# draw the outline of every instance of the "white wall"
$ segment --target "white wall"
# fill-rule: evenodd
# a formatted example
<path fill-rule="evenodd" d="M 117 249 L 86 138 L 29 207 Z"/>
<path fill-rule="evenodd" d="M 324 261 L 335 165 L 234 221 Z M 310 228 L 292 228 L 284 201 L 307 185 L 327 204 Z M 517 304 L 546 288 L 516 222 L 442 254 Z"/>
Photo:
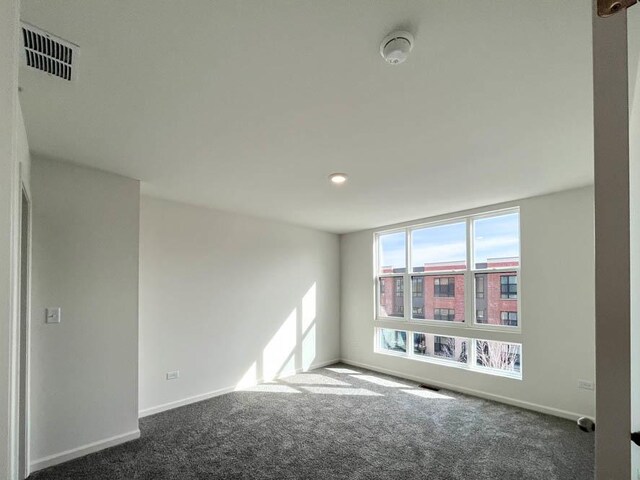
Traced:
<path fill-rule="evenodd" d="M 30 180 L 31 158 L 27 136 L 22 110 L 18 102 L 17 109 L 17 158 L 22 182 L 26 189 L 28 194 L 30 194 Z"/>
<path fill-rule="evenodd" d="M 240 383 L 245 384 L 336 360 L 339 356 L 339 241 L 336 235 L 271 221 L 146 197 L 142 197 L 140 255 L 140 408 L 143 415 L 233 389 Z M 165 380 L 166 372 L 180 370 L 179 380 Z"/>
<path fill-rule="evenodd" d="M 629 64 L 629 91 L 630 131 L 634 132 L 630 137 L 629 167 L 630 209 L 630 261 L 631 265 L 630 276 L 631 308 L 631 432 L 640 431 L 640 294 L 640 236 L 640 136 L 636 133 L 640 131 L 640 54 L 640 8 L 628 9 L 629 32 L 628 30 L 629 48 L 628 56 Z M 632 462 L 631 477 L 640 472 L 640 447 L 632 444 L 631 448 Z"/>
<path fill-rule="evenodd" d="M 101 171 L 36 157 L 32 164 L 33 245 L 31 344 L 31 458 L 35 470 L 138 435 L 138 260 L 139 238 L 139 182 Z M 45 324 L 45 307 L 62 307 L 61 324 Z"/>
<path fill-rule="evenodd" d="M 28 155 L 23 155 L 24 150 L 28 151 L 26 144 L 26 136 L 22 136 L 23 126 L 18 98 L 18 24 L 20 5 L 19 0 L 0 0 L 0 478 L 13 480 L 17 478 L 18 466 L 17 435 L 18 351 L 18 308 L 19 302 L 18 291 L 19 239 L 19 167 L 21 160 L 28 164 Z"/>
<path fill-rule="evenodd" d="M 487 338 L 523 343 L 523 380 L 517 380 L 380 354 L 372 352 L 374 325 L 398 327 L 404 322 L 374 322 L 373 275 L 373 230 L 344 235 L 341 239 L 342 295 L 341 351 L 343 360 L 356 364 L 466 391 L 470 391 L 516 404 L 563 416 L 595 415 L 594 392 L 577 389 L 578 379 L 595 381 L 594 292 L 594 255 L 593 188 L 584 188 L 490 207 L 486 209 L 519 205 L 521 218 L 521 314 L 522 334 L 486 333 Z M 445 334 L 461 335 L 460 330 L 443 327 L 438 330 Z M 483 209 L 460 213 L 476 213 Z"/>

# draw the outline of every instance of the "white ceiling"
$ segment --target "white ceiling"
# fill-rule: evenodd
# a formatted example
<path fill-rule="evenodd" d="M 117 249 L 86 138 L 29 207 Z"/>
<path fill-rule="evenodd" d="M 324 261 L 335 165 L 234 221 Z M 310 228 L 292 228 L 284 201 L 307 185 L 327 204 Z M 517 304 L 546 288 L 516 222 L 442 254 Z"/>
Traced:
<path fill-rule="evenodd" d="M 346 232 L 585 185 L 592 182 L 591 0 L 193 0 L 185 1 L 23 0 L 22 19 L 80 45 L 81 49 L 78 83 L 70 84 L 25 68 L 21 69 L 22 102 L 31 150 L 142 180 L 144 193 L 196 204 L 272 218 L 335 232 Z M 408 62 L 399 66 L 386 65 L 378 53 L 381 38 L 398 26 L 413 32 L 417 41 Z M 326 175 L 338 171 L 351 175 L 347 186 L 330 186 Z"/>

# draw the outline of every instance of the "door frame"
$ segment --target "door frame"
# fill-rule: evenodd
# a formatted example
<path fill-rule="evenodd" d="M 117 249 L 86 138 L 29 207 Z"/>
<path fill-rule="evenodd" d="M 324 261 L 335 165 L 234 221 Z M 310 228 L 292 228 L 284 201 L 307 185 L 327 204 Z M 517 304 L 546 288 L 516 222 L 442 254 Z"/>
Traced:
<path fill-rule="evenodd" d="M 18 461 L 20 461 L 20 452 L 24 450 L 24 463 L 18 466 L 18 473 L 22 469 L 26 479 L 30 473 L 30 385 L 31 373 L 30 364 L 31 342 L 31 298 L 32 276 L 32 230 L 33 222 L 32 215 L 33 211 L 31 194 L 28 181 L 21 162 L 19 169 L 19 184 L 20 188 L 19 207 L 19 241 L 18 284 L 19 305 L 17 346 L 18 352 L 17 358 L 18 370 L 18 389 L 17 402 L 18 410 L 17 421 L 20 422 L 20 409 L 24 408 L 24 425 L 18 425 L 17 433 L 18 449 Z M 23 225 L 24 218 L 23 205 L 23 195 L 27 205 L 27 224 L 26 267 L 27 277 L 25 311 L 24 320 L 22 316 L 22 257 Z M 24 344 L 25 352 L 23 365 L 22 338 L 23 330 L 26 337 Z M 24 377 L 24 405 L 21 404 L 22 381 Z M 24 428 L 24 438 L 20 438 L 20 428 Z M 25 321 L 24 330 L 21 322 Z"/>
<path fill-rule="evenodd" d="M 592 2 L 593 10 L 594 165 L 595 213 L 595 261 L 596 273 L 595 292 L 596 314 L 596 434 L 595 469 L 596 479 L 631 479 L 631 443 L 630 439 L 631 411 L 631 253 L 630 164 L 628 50 L 627 14 L 625 8 L 609 17 L 598 17 L 596 0 Z"/>

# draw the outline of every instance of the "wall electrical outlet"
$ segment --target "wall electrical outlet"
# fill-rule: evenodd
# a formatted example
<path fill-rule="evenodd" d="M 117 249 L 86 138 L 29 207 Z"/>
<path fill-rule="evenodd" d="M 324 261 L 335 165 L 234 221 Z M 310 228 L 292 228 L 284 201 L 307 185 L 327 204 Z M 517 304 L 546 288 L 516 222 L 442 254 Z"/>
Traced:
<path fill-rule="evenodd" d="M 166 380 L 171 380 L 179 378 L 179 371 L 173 371 L 171 372 L 167 372 L 166 375 Z"/>
<path fill-rule="evenodd" d="M 594 384 L 593 382 L 585 380 L 578 380 L 578 388 L 580 389 L 589 390 L 593 391 L 595 389 Z"/>

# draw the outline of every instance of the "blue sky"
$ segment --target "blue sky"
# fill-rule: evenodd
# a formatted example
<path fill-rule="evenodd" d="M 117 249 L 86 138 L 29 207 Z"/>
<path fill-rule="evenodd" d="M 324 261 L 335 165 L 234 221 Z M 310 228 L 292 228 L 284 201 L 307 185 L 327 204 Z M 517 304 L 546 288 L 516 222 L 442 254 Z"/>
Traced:
<path fill-rule="evenodd" d="M 414 267 L 422 266 L 426 263 L 461 261 L 466 259 L 466 229 L 465 222 L 451 224 L 420 229 L 413 232 L 412 261 Z M 517 213 L 475 220 L 474 226 L 475 234 L 475 259 L 477 263 L 486 262 L 487 258 L 515 257 L 519 255 L 519 217 Z M 404 245 L 404 231 L 380 236 L 380 266 L 392 266 L 396 268 L 404 267 L 405 256 Z"/>

